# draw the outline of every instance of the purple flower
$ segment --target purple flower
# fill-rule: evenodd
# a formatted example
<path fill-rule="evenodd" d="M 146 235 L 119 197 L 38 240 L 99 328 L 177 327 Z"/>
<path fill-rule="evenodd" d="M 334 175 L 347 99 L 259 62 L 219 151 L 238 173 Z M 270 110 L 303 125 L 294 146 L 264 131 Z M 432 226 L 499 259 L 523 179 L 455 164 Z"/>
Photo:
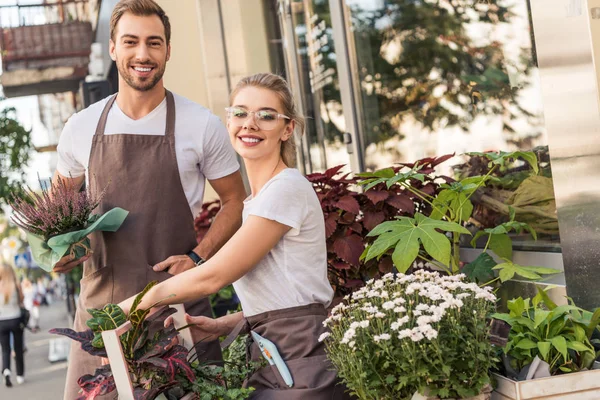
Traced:
<path fill-rule="evenodd" d="M 84 229 L 92 212 L 98 205 L 106 192 L 106 187 L 98 197 L 94 197 L 86 190 L 79 191 L 66 180 L 59 179 L 48 189 L 42 189 L 41 194 L 35 192 L 29 188 L 21 195 L 13 195 L 10 204 L 14 212 L 12 219 L 16 225 L 29 232 L 42 237 L 46 240 L 54 236 L 72 231 Z"/>

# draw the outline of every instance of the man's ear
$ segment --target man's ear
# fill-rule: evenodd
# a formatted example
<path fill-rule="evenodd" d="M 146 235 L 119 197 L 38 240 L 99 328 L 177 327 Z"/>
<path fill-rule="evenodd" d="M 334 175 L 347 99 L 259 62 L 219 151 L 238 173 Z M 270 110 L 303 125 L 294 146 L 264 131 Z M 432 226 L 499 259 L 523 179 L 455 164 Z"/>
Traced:
<path fill-rule="evenodd" d="M 171 44 L 168 44 L 167 48 L 166 61 L 169 61 L 170 60 L 171 48 Z"/>
<path fill-rule="evenodd" d="M 109 42 L 109 52 L 110 56 L 113 61 L 116 61 L 116 53 L 115 48 L 116 46 L 112 39 L 110 39 Z"/>

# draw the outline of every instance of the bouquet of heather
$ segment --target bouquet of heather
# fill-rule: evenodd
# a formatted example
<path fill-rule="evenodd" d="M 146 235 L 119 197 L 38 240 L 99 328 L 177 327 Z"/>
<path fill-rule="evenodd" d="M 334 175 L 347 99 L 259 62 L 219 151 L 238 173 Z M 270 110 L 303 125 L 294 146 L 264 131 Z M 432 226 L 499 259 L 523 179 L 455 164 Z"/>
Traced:
<path fill-rule="evenodd" d="M 477 284 L 463 282 L 464 275 L 444 276 L 434 273 L 420 270 L 411 275 L 389 274 L 378 280 L 368 282 L 366 286 L 349 296 L 346 302 L 334 307 L 330 316 L 325 322 L 332 332 L 323 334 L 320 340 L 325 341 L 326 352 L 347 387 L 361 400 L 392 399 L 403 400 L 428 399 L 457 399 L 488 400 L 491 390 L 488 370 L 493 364 L 493 347 L 488 339 L 489 333 L 488 317 L 494 309 L 495 297 L 490 287 L 480 288 Z"/>
<path fill-rule="evenodd" d="M 67 255 L 78 259 L 91 253 L 90 242 L 87 235 L 95 231 L 106 231 L 115 232 L 121 225 L 129 212 L 117 207 L 101 215 L 91 213 L 99 204 L 105 192 L 94 198 L 87 190 L 81 191 L 74 190 L 66 181 L 59 179 L 57 184 L 52 185 L 49 189 L 42 189 L 41 194 L 35 193 L 30 189 L 19 195 L 14 195 L 10 203 L 14 213 L 11 219 L 15 224 L 26 231 L 34 261 L 46 271 L 51 271 L 59 260 Z"/>

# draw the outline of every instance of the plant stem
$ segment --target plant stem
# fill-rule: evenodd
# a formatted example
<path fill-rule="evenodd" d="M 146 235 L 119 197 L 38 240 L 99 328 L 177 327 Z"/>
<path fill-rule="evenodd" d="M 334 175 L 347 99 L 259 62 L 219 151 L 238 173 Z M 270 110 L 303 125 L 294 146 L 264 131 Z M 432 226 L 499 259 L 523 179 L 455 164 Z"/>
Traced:
<path fill-rule="evenodd" d="M 452 271 L 446 266 L 439 262 L 435 260 L 431 260 L 426 258 L 419 254 L 418 257 L 419 258 L 438 267 L 442 269 L 450 274 L 452 274 Z"/>

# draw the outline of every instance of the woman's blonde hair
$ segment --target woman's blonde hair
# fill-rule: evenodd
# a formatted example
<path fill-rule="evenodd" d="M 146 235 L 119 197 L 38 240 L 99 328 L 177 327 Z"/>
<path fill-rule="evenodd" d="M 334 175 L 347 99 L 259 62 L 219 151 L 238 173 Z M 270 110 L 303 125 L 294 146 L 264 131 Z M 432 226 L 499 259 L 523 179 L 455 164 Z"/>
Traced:
<path fill-rule="evenodd" d="M 305 122 L 303 117 L 298 111 L 290 88 L 286 80 L 278 75 L 270 73 L 260 73 L 241 79 L 233 90 L 230 96 L 230 105 L 232 105 L 235 98 L 239 91 L 246 87 L 256 87 L 270 90 L 276 93 L 280 97 L 283 114 L 287 116 L 296 123 L 296 130 L 301 136 L 304 132 Z M 281 156 L 284 163 L 289 167 L 296 167 L 296 144 L 294 134 L 288 140 L 282 141 L 281 148 Z"/>
<path fill-rule="evenodd" d="M 7 304 L 10 300 L 13 294 L 16 289 L 16 276 L 12 267 L 5 263 L 0 263 L 0 293 L 4 298 L 4 303 Z"/>

